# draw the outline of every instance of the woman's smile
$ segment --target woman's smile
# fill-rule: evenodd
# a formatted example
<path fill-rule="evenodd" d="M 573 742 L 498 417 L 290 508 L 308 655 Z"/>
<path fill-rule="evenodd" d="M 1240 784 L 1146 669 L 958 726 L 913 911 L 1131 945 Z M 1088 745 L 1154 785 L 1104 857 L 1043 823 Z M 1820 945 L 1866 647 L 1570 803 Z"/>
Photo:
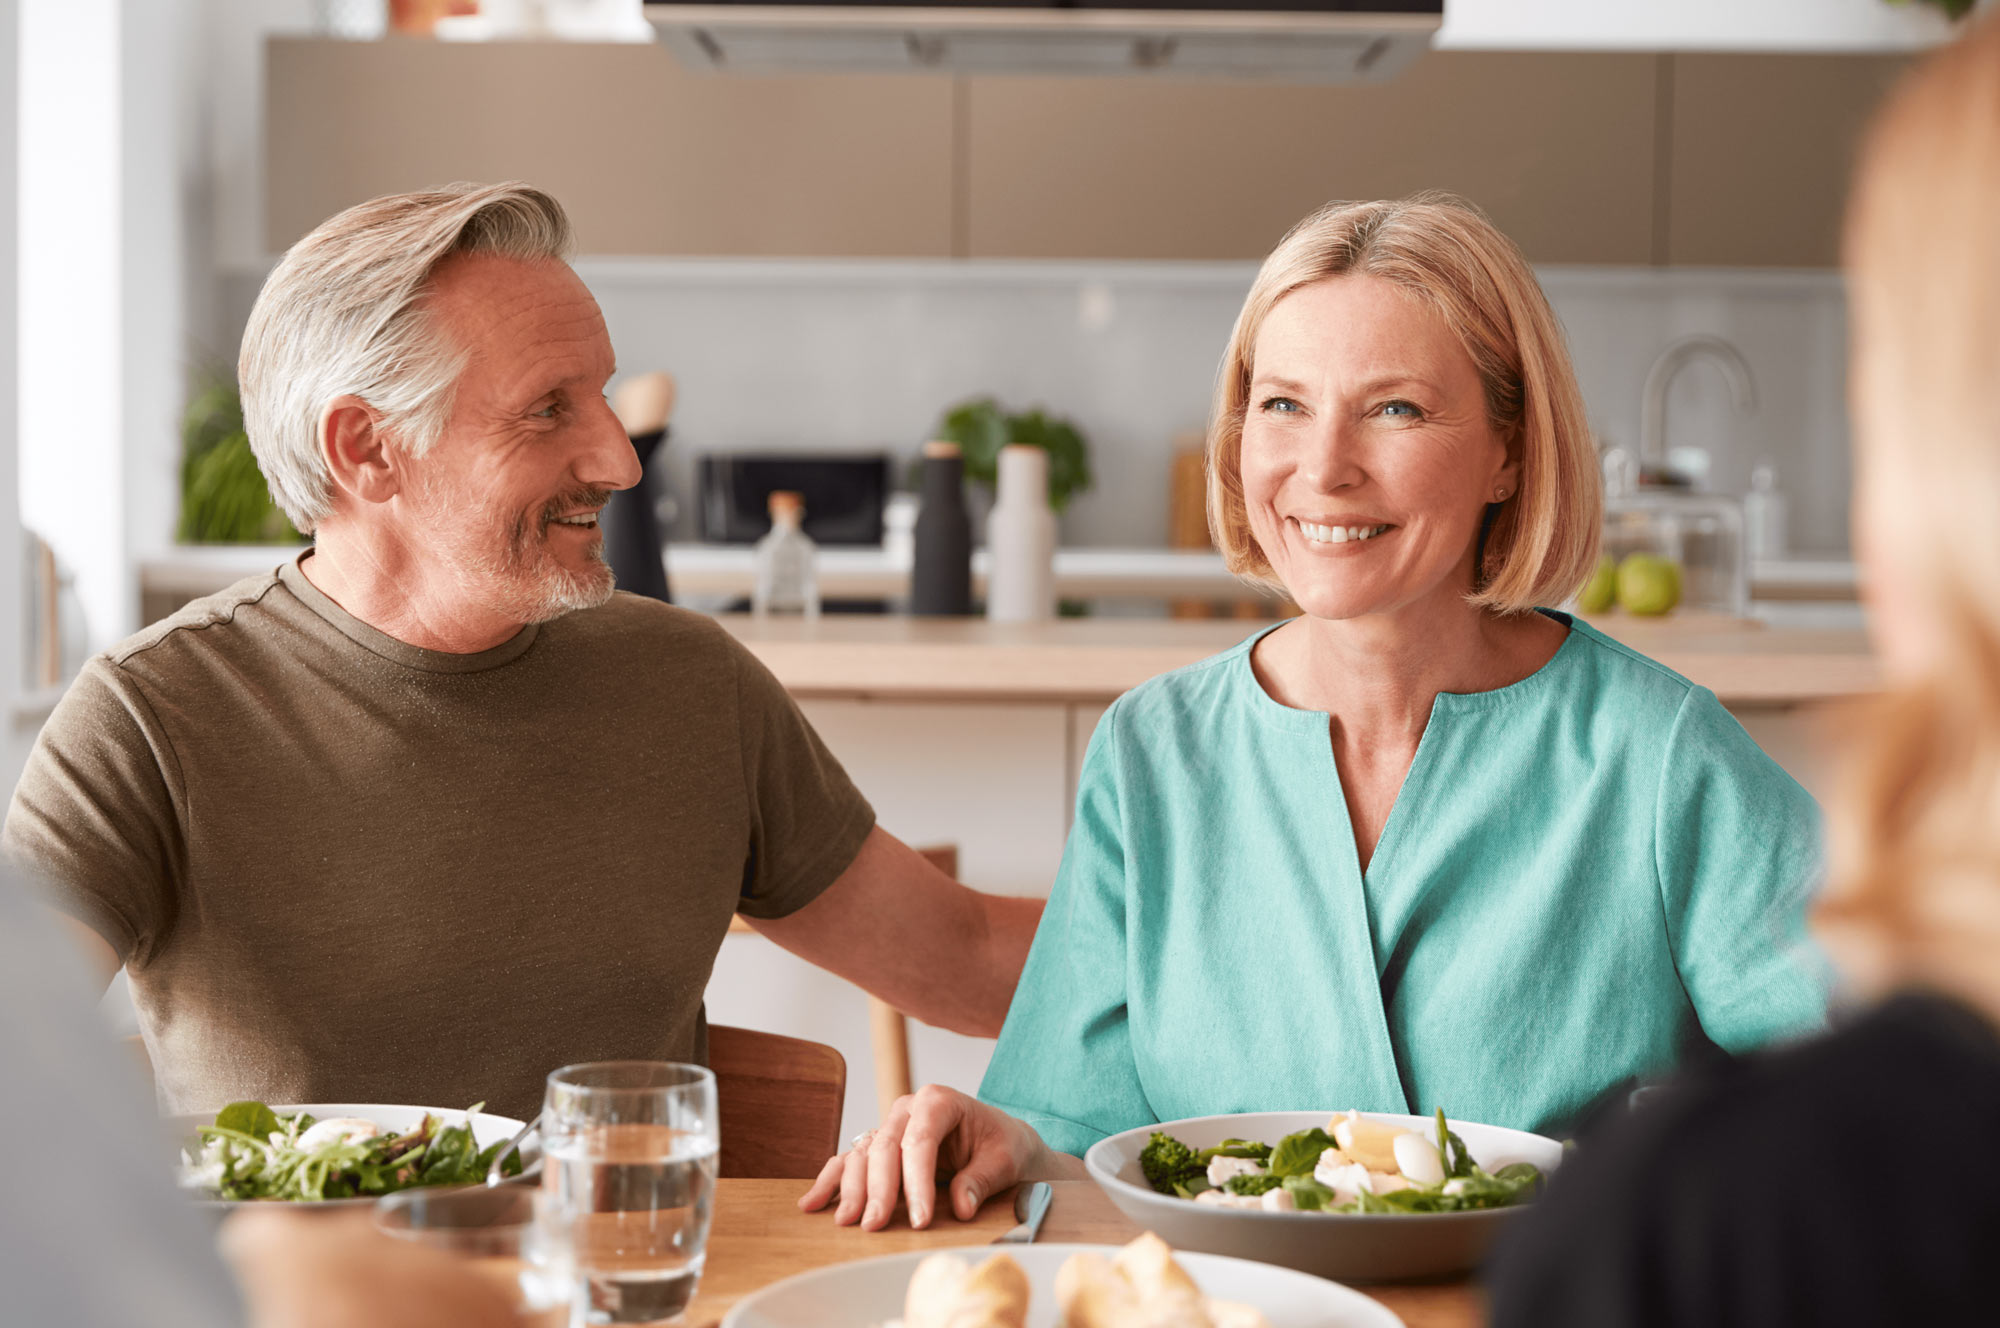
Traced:
<path fill-rule="evenodd" d="M 1372 543 L 1396 532 L 1400 528 L 1392 524 L 1371 520 L 1355 520 L 1331 519 L 1321 522 L 1288 516 L 1287 524 L 1313 551 L 1360 553 L 1362 549 L 1346 547 Z"/>

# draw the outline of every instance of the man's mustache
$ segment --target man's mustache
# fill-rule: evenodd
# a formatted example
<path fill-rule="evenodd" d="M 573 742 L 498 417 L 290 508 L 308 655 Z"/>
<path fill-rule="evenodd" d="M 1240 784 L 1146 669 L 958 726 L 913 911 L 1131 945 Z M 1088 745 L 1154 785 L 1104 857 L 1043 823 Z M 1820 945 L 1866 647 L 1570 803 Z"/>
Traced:
<path fill-rule="evenodd" d="M 544 524 L 581 509 L 600 509 L 606 504 L 613 491 L 594 487 L 585 487 L 562 494 L 552 501 L 543 509 L 542 520 Z"/>

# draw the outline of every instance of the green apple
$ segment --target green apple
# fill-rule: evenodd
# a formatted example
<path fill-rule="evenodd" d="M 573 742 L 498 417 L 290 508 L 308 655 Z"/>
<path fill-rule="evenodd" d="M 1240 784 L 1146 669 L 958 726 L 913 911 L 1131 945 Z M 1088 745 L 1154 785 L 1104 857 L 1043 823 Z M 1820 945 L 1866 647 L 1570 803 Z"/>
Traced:
<path fill-rule="evenodd" d="M 1628 613 L 1647 616 L 1662 615 L 1672 610 L 1679 602 L 1681 590 L 1680 570 L 1676 562 L 1654 554 L 1633 552 L 1619 564 L 1616 575 L 1616 595 L 1619 605 Z"/>
<path fill-rule="evenodd" d="M 1576 601 L 1579 611 L 1586 614 L 1602 613 L 1613 606 L 1616 596 L 1617 563 L 1608 555 L 1604 555 L 1600 559 L 1594 573 L 1578 595 Z"/>

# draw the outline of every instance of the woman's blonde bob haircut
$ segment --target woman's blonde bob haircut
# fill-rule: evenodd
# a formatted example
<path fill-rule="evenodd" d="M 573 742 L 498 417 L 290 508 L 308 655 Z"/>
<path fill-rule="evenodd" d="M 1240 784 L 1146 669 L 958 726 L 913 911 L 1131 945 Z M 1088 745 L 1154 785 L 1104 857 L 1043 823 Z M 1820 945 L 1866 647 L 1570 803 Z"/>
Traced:
<path fill-rule="evenodd" d="M 1828 941 L 1865 988 L 1913 982 L 1957 993 L 2000 1021 L 2000 15 L 1995 13 L 1913 71 L 1884 105 L 1864 142 L 1847 227 L 1858 484 L 1870 487 L 1855 500 L 1877 517 L 1867 531 L 1893 548 L 1907 602 L 1894 606 L 1924 638 L 1928 675 L 1898 685 L 1869 706 L 1830 827 L 1834 878 L 1819 918 Z"/>
<path fill-rule="evenodd" d="M 1595 568 L 1601 531 L 1602 499 L 1594 444 L 1560 327 L 1523 255 L 1475 207 L 1448 194 L 1426 193 L 1405 200 L 1330 204 L 1300 222 L 1264 261 L 1235 325 L 1219 371 L 1208 441 L 1208 515 L 1211 534 L 1231 571 L 1254 584 L 1284 589 L 1251 533 L 1242 492 L 1241 446 L 1257 337 L 1271 310 L 1292 291 L 1333 278 L 1359 273 L 1395 283 L 1437 312 L 1458 333 L 1482 380 L 1490 420 L 1520 464 L 1520 488 L 1506 502 L 1490 505 L 1471 603 L 1504 615 L 1569 601 Z"/>

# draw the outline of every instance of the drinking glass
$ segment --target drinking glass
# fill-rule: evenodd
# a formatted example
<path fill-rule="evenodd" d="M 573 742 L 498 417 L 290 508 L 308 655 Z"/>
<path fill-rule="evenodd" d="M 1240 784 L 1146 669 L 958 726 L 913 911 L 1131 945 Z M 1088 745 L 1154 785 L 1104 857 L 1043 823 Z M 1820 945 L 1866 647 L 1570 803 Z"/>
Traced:
<path fill-rule="evenodd" d="M 587 1324 L 678 1323 L 698 1285 L 711 1218 L 719 1142 L 713 1074 L 701 1066 L 658 1062 L 621 1061 L 572 1065 L 549 1074 L 541 1126 L 544 1148 L 544 1231 L 566 1252 L 576 1272 L 580 1321 Z"/>
<path fill-rule="evenodd" d="M 491 1188 L 411 1189 L 385 1196 L 375 1206 L 375 1226 L 393 1237 L 419 1242 L 469 1260 L 474 1271 L 494 1279 L 513 1300 L 522 1328 L 568 1328 L 577 1287 L 564 1250 L 548 1241 L 536 1218 L 546 1202 L 540 1190 L 533 1185 L 509 1184 Z"/>

